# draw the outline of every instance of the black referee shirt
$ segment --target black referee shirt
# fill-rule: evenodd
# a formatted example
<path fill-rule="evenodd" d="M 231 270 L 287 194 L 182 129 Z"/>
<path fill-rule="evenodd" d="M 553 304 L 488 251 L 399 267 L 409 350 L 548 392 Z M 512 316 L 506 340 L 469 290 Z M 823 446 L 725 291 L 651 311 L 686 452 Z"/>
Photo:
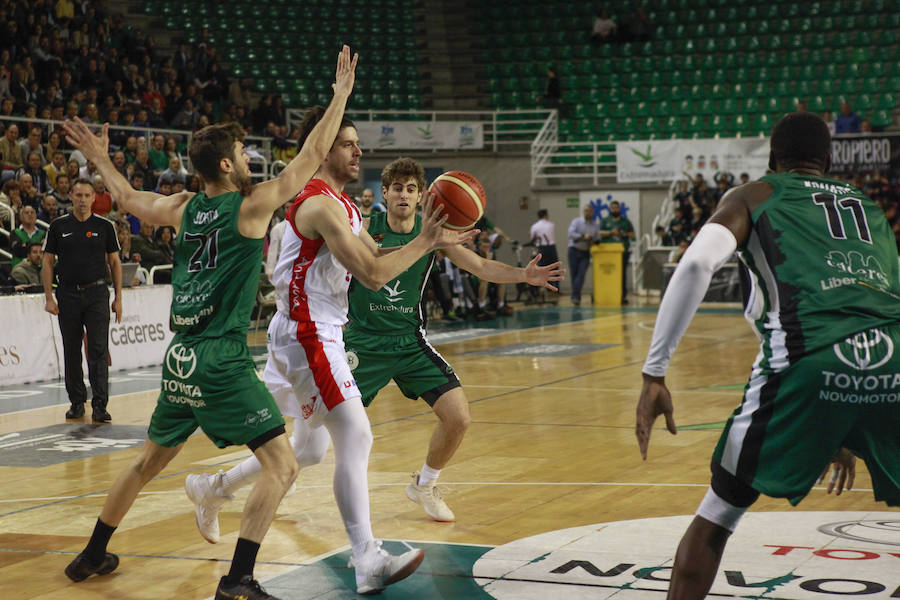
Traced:
<path fill-rule="evenodd" d="M 45 251 L 55 254 L 58 260 L 56 271 L 61 285 L 89 284 L 107 278 L 107 254 L 118 252 L 120 248 L 114 227 L 110 221 L 93 214 L 83 222 L 76 219 L 71 213 L 52 221 L 46 238 Z"/>

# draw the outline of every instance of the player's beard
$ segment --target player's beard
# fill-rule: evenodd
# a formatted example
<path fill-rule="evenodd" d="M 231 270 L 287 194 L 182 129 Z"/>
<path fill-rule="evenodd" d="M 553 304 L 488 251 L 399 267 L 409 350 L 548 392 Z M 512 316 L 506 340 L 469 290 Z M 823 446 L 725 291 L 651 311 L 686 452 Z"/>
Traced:
<path fill-rule="evenodd" d="M 229 176 L 231 183 L 235 185 L 242 196 L 249 196 L 252 190 L 252 182 L 250 176 L 239 172 L 235 170 L 230 173 Z"/>

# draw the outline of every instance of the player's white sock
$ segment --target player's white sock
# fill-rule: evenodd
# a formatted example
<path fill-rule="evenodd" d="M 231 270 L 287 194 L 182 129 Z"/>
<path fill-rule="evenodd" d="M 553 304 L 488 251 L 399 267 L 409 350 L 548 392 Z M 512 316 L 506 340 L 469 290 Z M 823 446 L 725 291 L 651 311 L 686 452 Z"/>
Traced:
<path fill-rule="evenodd" d="M 222 480 L 222 488 L 214 490 L 218 496 L 232 496 L 236 490 L 252 483 L 257 479 L 262 470 L 261 464 L 255 456 L 252 456 L 237 465 L 224 473 Z"/>
<path fill-rule="evenodd" d="M 479 307 L 482 309 L 483 309 L 487 306 L 487 302 L 486 300 L 482 300 L 478 302 Z"/>
<path fill-rule="evenodd" d="M 373 438 L 369 422 L 360 398 L 346 400 L 331 410 L 325 418 L 324 423 L 334 443 L 335 463 L 333 487 L 335 496 L 355 557 L 359 556 L 364 552 L 367 542 L 374 539 L 371 527 L 367 477 L 368 461 Z"/>
<path fill-rule="evenodd" d="M 499 307 L 497 308 L 502 308 L 506 305 L 505 300 L 498 300 L 497 306 Z"/>
<path fill-rule="evenodd" d="M 426 462 L 423 465 L 418 477 L 417 485 L 424 486 L 422 485 L 427 485 L 431 482 L 437 480 L 441 472 L 441 469 L 433 469 Z"/>

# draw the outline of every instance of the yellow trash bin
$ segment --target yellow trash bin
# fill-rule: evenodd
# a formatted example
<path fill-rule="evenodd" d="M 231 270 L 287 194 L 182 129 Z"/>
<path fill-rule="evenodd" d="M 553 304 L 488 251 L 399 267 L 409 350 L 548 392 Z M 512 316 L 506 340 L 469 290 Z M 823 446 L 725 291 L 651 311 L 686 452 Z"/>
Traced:
<path fill-rule="evenodd" d="M 594 306 L 616 307 L 621 306 L 622 298 L 622 277 L 624 245 L 620 243 L 604 243 L 593 245 L 591 249 L 592 258 L 593 288 Z"/>

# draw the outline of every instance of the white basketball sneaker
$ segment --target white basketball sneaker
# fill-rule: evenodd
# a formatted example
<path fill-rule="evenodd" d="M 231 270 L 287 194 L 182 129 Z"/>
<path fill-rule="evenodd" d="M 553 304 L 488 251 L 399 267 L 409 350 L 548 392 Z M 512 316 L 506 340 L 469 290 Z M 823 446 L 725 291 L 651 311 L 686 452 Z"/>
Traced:
<path fill-rule="evenodd" d="M 216 493 L 216 489 L 221 488 L 224 472 L 220 470 L 216 475 L 200 474 L 189 474 L 185 481 L 185 490 L 188 497 L 195 505 L 196 521 L 199 530 L 203 538 L 213 544 L 218 542 L 220 536 L 218 514 L 224 504 L 231 500 L 233 496 L 221 496 Z"/>
<path fill-rule="evenodd" d="M 419 566 L 424 558 L 424 551 L 420 549 L 413 549 L 399 556 L 394 556 L 382 549 L 380 540 L 373 540 L 368 543 L 364 554 L 358 559 L 351 558 L 348 567 L 354 567 L 358 594 L 374 594 L 383 591 L 387 586 L 402 580 L 412 574 Z"/>
<path fill-rule="evenodd" d="M 406 488 L 406 493 L 409 499 L 424 507 L 426 513 L 433 519 L 440 522 L 451 522 L 455 521 L 455 515 L 445 502 L 439 489 L 433 481 L 425 485 L 419 485 L 418 480 L 419 472 L 412 473 L 412 481 Z"/>

